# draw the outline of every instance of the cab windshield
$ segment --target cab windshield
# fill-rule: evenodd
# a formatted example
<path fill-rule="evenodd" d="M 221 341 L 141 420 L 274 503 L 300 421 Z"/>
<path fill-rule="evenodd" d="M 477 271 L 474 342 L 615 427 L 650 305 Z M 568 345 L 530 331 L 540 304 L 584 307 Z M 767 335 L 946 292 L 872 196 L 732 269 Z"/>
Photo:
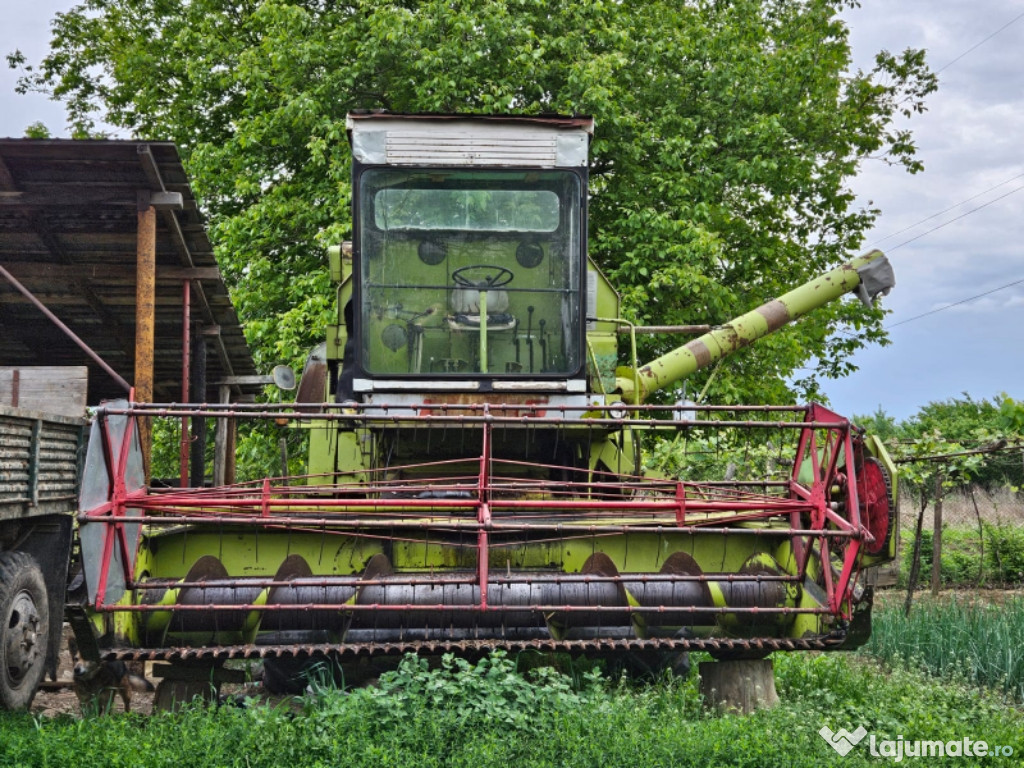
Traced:
<path fill-rule="evenodd" d="M 570 171 L 438 170 L 373 169 L 365 170 L 359 179 L 362 357 L 366 372 L 391 376 L 418 375 L 567 376 L 580 369 L 580 293 L 581 243 L 580 178 Z"/>

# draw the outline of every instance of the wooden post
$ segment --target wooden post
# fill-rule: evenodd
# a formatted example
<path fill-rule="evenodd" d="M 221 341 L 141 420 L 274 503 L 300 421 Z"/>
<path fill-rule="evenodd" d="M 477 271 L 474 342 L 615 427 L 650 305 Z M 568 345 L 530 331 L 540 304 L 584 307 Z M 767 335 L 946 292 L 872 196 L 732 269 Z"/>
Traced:
<path fill-rule="evenodd" d="M 154 369 L 156 260 L 156 209 L 152 206 L 149 191 L 140 191 L 138 195 L 137 216 L 136 324 L 135 365 L 134 379 L 135 397 L 136 402 L 149 403 L 153 401 Z M 150 441 L 151 427 L 148 419 L 140 419 L 139 423 L 140 441 L 147 484 L 150 476 Z"/>
<path fill-rule="evenodd" d="M 699 663 L 700 691 L 704 698 L 704 708 L 721 711 L 732 711 L 745 714 L 761 709 L 771 708 L 779 703 L 775 685 L 773 663 L 771 659 L 751 660 L 723 660 Z"/>
<path fill-rule="evenodd" d="M 207 420 L 203 417 L 194 417 L 192 421 L 192 443 L 190 475 L 191 479 L 190 483 L 191 487 L 199 488 L 204 486 L 206 471 L 205 455 L 207 434 Z M 207 381 L 206 373 L 207 365 L 207 351 L 204 335 L 200 332 L 194 334 L 191 353 L 191 394 L 196 401 L 201 403 L 206 401 Z"/>
<path fill-rule="evenodd" d="M 182 323 L 182 371 L 181 375 L 182 385 L 181 403 L 186 403 L 190 402 L 191 350 L 191 281 L 186 279 L 183 283 Z M 179 485 L 183 488 L 188 487 L 188 471 L 190 464 L 189 416 L 182 416 L 180 424 L 179 469 Z"/>
<path fill-rule="evenodd" d="M 223 418 L 216 419 L 215 436 L 214 470 L 214 486 L 221 486 L 226 484 L 227 475 L 228 435 L 230 428 L 229 419 Z M 221 405 L 226 405 L 230 403 L 231 395 L 231 386 L 221 384 L 219 388 L 219 396 L 218 400 Z"/>
<path fill-rule="evenodd" d="M 938 596 L 941 585 L 942 520 L 943 512 L 943 474 L 941 468 L 936 472 L 935 487 L 935 495 L 933 513 L 933 555 L 931 581 L 932 596 Z"/>
<path fill-rule="evenodd" d="M 912 606 L 914 593 L 917 583 L 920 566 L 920 556 L 923 520 L 925 514 L 927 498 L 922 488 L 920 509 L 917 516 L 915 536 L 910 570 L 904 607 L 904 617 L 909 617 Z"/>
<path fill-rule="evenodd" d="M 237 420 L 233 418 L 227 420 L 227 444 L 225 454 L 225 483 L 229 485 L 235 483 L 236 479 L 236 449 L 237 427 Z"/>

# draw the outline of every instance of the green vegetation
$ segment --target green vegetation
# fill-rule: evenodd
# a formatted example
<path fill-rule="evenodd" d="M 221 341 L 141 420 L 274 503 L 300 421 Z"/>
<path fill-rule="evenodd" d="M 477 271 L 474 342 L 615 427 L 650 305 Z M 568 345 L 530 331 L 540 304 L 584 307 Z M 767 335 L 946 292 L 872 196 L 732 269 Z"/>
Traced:
<path fill-rule="evenodd" d="M 907 664 L 945 679 L 1001 689 L 1019 701 L 1024 701 L 1024 598 L 1014 597 L 993 603 L 955 596 L 937 600 L 926 598 L 917 601 L 909 618 L 903 615 L 902 607 L 894 603 L 875 608 L 873 616 L 873 636 L 864 650 L 890 664 Z"/>
<path fill-rule="evenodd" d="M 397 671 L 383 676 L 379 688 L 321 692 L 303 700 L 300 714 L 287 706 L 188 710 L 178 714 L 49 720 L 18 713 L 0 716 L 0 764 L 7 766 L 165 766 L 172 767 L 357 766 L 578 766 L 610 768 L 643 766 L 746 766 L 756 768 L 834 765 L 837 756 L 817 732 L 823 726 L 853 730 L 861 724 L 878 739 L 983 739 L 990 744 L 1023 747 L 1024 714 L 962 684 L 936 681 L 902 668 L 885 673 L 874 664 L 848 655 L 779 655 L 775 660 L 782 706 L 745 717 L 702 713 L 695 677 L 636 688 L 585 675 L 575 683 L 554 670 L 536 670 L 532 681 L 523 680 L 507 657 L 498 653 L 474 666 L 448 659 L 441 669 L 428 669 L 423 662 L 408 658 Z M 864 743 L 843 759 L 842 766 L 877 765 Z M 986 765 L 1013 765 L 1016 757 L 988 759 Z"/>
<path fill-rule="evenodd" d="M 984 522 L 981 534 L 977 528 L 945 527 L 942 533 L 941 580 L 943 587 L 965 587 L 969 586 L 1002 587 L 1024 584 L 1024 528 L 1008 524 L 993 524 Z M 923 529 L 920 556 L 922 573 L 931 573 L 933 531 Z M 900 571 L 900 585 L 906 586 L 913 553 L 912 546 L 904 546 Z"/>
<path fill-rule="evenodd" d="M 1024 407 L 1004 393 L 993 398 L 977 400 L 964 392 L 962 397 L 927 403 L 908 419 L 898 422 L 879 407 L 873 415 L 852 416 L 852 421 L 884 441 L 894 457 L 908 460 L 921 459 L 921 463 L 904 465 L 902 478 L 918 496 L 933 494 L 936 472 L 941 472 L 944 489 L 973 485 L 989 491 L 1002 487 L 1019 488 L 1024 486 L 1024 471 L 1019 450 L 1006 450 L 1018 442 L 1024 426 Z M 944 456 L 941 461 L 925 461 L 923 457 Z"/>
<path fill-rule="evenodd" d="M 99 121 L 141 138 L 176 141 L 209 221 L 217 255 L 261 371 L 279 362 L 297 362 L 321 339 L 334 302 L 323 248 L 350 235 L 350 159 L 343 121 L 348 110 L 590 114 L 596 118 L 589 210 L 589 250 L 622 293 L 629 317 L 642 323 L 720 323 L 844 261 L 859 250 L 879 211 L 857 209 L 848 182 L 864 161 L 884 161 L 913 172 L 921 169 L 911 134 L 894 123 L 919 112 L 937 83 L 921 51 L 880 52 L 869 72 L 855 71 L 842 12 L 847 0 L 737 0 L 733 2 L 526 0 L 354 0 L 340 4 L 316 0 L 86 0 L 54 18 L 50 54 L 37 64 L 14 51 L 8 61 L 23 72 L 20 88 L 46 91 L 65 103 L 75 132 L 94 134 Z M 867 343 L 885 341 L 882 309 L 838 301 L 795 326 L 738 354 L 708 390 L 710 402 L 788 402 L 817 395 L 817 382 L 796 372 L 810 364 L 816 376 L 839 376 L 853 369 L 849 357 Z M 645 358 L 663 343 L 645 338 Z"/>

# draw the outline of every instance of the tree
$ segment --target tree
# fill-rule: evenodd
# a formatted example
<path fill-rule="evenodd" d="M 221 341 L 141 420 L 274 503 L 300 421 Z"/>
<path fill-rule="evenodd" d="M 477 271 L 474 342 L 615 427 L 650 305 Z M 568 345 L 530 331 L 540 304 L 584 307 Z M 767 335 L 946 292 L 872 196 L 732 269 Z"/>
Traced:
<path fill-rule="evenodd" d="M 921 169 L 910 134 L 893 126 L 897 117 L 919 112 L 936 83 L 920 51 L 878 54 L 873 71 L 850 73 L 849 33 L 838 15 L 847 0 L 347 0 L 88 0 L 55 18 L 50 55 L 25 71 L 20 88 L 46 90 L 65 102 L 75 131 L 94 132 L 100 121 L 143 138 L 173 140 L 180 148 L 209 221 L 218 256 L 260 367 L 298 358 L 321 337 L 332 305 L 323 247 L 349 235 L 349 158 L 343 119 L 348 110 L 590 113 L 596 117 L 590 209 L 590 251 L 623 294 L 627 316 L 642 323 L 720 323 L 850 257 L 879 212 L 855 209 L 848 181 L 864 160 L 879 159 L 914 172 Z M 710 400 L 779 402 L 818 395 L 817 376 L 841 376 L 853 369 L 849 355 L 868 342 L 886 343 L 881 310 L 841 301 L 737 355 L 709 387 Z M 813 357 L 814 373 L 792 383 L 797 370 Z M 645 357 L 679 342 L 646 342 Z M 9 62 L 25 67 L 25 59 L 15 52 Z"/>
<path fill-rule="evenodd" d="M 917 413 L 900 425 L 897 436 L 906 446 L 937 440 L 933 453 L 948 454 L 960 451 L 986 451 L 981 455 L 973 457 L 976 461 L 961 486 L 968 482 L 988 490 L 1006 486 L 1020 487 L 1024 486 L 1020 452 L 1003 450 L 1009 441 L 1017 442 L 1019 430 L 1007 417 L 1014 412 L 1014 401 L 1004 394 L 991 401 L 986 399 L 976 400 L 964 391 L 962 397 L 931 402 L 921 407 Z"/>
<path fill-rule="evenodd" d="M 880 404 L 874 413 L 869 416 L 861 415 L 851 415 L 851 422 L 864 429 L 870 434 L 875 436 L 884 442 L 889 442 L 898 439 L 899 430 L 902 425 L 897 423 L 896 418 L 889 415 Z"/>
<path fill-rule="evenodd" d="M 987 400 L 975 400 L 965 391 L 961 397 L 927 403 L 912 417 L 898 424 L 879 407 L 871 417 L 854 417 L 853 422 L 882 438 L 899 466 L 899 481 L 902 495 L 908 495 L 916 500 L 918 508 L 905 607 L 905 612 L 909 614 L 921 562 L 923 520 L 929 503 L 933 506 L 934 516 L 932 547 L 932 589 L 937 592 L 941 582 L 942 500 L 948 491 L 956 489 L 969 494 L 977 518 L 979 547 L 981 551 L 977 581 L 982 582 L 985 532 L 975 493 L 976 486 L 987 490 L 1008 486 L 1017 491 L 1022 485 L 1019 452 L 1020 435 L 1024 419 L 1024 408 L 1004 393 L 991 402 Z"/>

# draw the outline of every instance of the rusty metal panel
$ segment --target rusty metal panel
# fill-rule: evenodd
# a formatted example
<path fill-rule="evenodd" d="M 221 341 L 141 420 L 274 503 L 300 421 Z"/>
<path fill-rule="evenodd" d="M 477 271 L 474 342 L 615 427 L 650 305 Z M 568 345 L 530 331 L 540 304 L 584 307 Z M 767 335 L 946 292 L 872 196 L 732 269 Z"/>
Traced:
<path fill-rule="evenodd" d="M 66 418 L 34 411 L 0 406 L 0 519 L 20 518 L 60 512 L 73 512 L 76 507 L 82 436 L 86 423 L 85 419 Z"/>

